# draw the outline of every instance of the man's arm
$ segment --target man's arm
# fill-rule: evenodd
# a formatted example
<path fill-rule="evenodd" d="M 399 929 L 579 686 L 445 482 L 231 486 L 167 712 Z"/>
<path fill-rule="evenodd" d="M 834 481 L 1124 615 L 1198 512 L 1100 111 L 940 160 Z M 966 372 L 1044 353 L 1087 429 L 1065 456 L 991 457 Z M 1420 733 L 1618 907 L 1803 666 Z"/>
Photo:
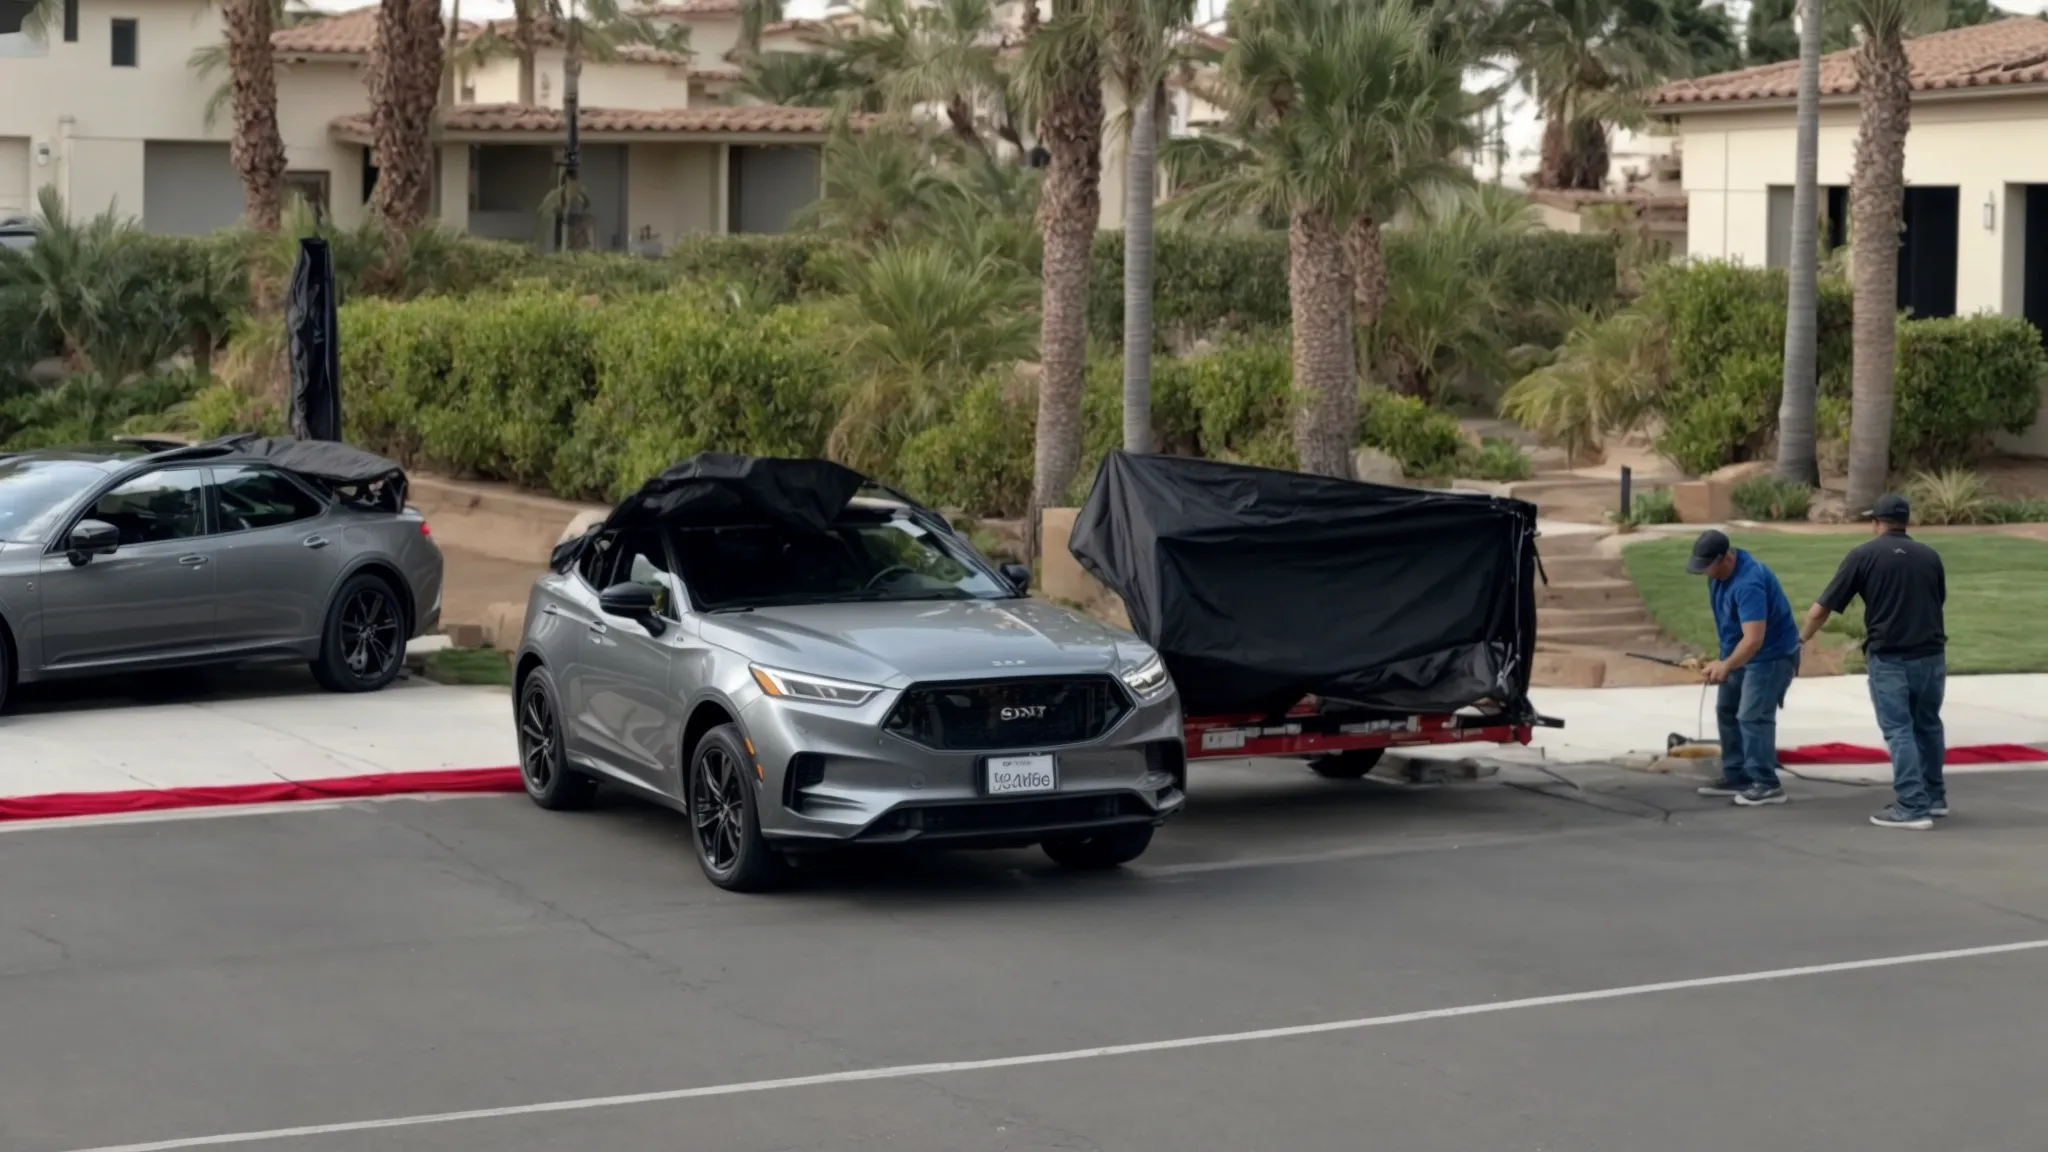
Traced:
<path fill-rule="evenodd" d="M 1863 574 L 1861 559 L 1858 553 L 1852 552 L 1842 563 L 1834 577 L 1810 608 L 1801 629 L 1800 638 L 1802 646 L 1810 642 L 1834 614 L 1841 612 L 1862 592 Z"/>
<path fill-rule="evenodd" d="M 1752 588 L 1736 594 L 1731 607 L 1741 624 L 1741 639 L 1726 657 L 1707 666 L 1705 673 L 1709 683 L 1719 683 L 1753 659 L 1764 643 L 1767 632 L 1767 612 L 1768 599 L 1761 588 Z"/>
<path fill-rule="evenodd" d="M 1810 643 L 1818 632 L 1822 629 L 1833 614 L 1827 606 L 1820 602 L 1816 602 L 1810 607 L 1800 631 L 1800 641 L 1802 646 Z"/>

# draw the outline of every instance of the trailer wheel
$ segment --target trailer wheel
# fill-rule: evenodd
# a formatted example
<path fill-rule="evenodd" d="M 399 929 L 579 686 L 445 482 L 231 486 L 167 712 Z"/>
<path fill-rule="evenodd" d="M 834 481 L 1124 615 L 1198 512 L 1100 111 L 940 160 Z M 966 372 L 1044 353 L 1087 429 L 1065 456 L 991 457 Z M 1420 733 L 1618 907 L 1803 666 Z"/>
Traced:
<path fill-rule="evenodd" d="M 1384 754 L 1385 749 L 1361 749 L 1310 758 L 1308 762 L 1310 769 L 1318 775 L 1328 779 L 1355 780 L 1365 777 L 1379 764 Z"/>

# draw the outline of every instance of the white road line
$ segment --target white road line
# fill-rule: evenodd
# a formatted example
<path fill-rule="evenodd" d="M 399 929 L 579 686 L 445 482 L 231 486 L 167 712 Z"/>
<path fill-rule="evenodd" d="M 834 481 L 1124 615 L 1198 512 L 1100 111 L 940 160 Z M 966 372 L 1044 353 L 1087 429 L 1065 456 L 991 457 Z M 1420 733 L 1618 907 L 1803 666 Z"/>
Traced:
<path fill-rule="evenodd" d="M 72 1152 L 159 1152 L 475 1121 L 749 1094 L 817 1086 L 926 1077 L 1293 1038 L 1554 1006 L 1974 958 L 2048 949 L 2048 938 L 2004 944 L 1655 983 L 1419 1011 L 1392 1015 L 990 1059 L 893 1066 L 653 1092 L 183 1138 L 76 1150 Z"/>

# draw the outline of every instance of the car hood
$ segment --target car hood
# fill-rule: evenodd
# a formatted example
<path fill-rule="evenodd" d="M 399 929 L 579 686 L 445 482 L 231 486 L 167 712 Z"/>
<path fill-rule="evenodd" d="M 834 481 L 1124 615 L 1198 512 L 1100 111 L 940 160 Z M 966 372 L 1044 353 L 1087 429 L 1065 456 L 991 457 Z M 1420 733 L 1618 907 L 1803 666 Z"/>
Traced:
<path fill-rule="evenodd" d="M 874 602 L 774 607 L 706 616 L 703 638 L 773 667 L 895 687 L 918 681 L 1014 675 L 1047 675 L 1109 672 L 1150 659 L 1151 650 L 1135 637 L 1056 604 L 1030 599 L 1011 600 Z"/>

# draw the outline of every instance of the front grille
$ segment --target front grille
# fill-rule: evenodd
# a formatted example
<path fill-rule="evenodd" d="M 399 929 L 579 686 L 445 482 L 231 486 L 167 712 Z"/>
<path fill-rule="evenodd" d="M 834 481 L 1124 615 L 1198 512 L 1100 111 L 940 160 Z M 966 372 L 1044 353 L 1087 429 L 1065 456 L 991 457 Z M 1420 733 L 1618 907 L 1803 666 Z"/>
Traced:
<path fill-rule="evenodd" d="M 887 731 L 937 750 L 987 750 L 1056 747 L 1089 741 L 1109 731 L 1129 711 L 1128 697 L 1114 679 L 1105 676 L 1057 679 L 1022 679 L 914 686 L 906 691 L 883 725 Z"/>
<path fill-rule="evenodd" d="M 1139 797 L 1125 794 L 968 803 L 901 808 L 884 817 L 865 833 L 870 837 L 892 837 L 904 833 L 962 835 L 1077 826 L 1153 814 Z"/>

